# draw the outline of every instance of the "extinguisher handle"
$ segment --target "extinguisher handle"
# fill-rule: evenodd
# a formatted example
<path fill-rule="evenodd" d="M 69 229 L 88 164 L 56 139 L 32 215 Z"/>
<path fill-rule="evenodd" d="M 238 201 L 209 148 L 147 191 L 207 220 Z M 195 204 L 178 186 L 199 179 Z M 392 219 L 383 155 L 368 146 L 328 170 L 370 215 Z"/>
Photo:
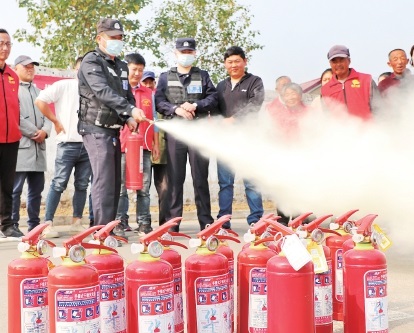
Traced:
<path fill-rule="evenodd" d="M 199 232 L 196 236 L 201 239 L 206 240 L 211 236 L 216 235 L 220 229 L 221 229 L 223 224 L 231 220 L 231 215 L 229 214 L 227 215 L 222 216 L 203 230 Z"/>
<path fill-rule="evenodd" d="M 36 245 L 39 241 L 41 237 L 43 230 L 50 226 L 50 225 L 46 223 L 41 223 L 43 224 L 40 224 L 34 228 L 26 235 L 22 237 L 21 241 L 25 243 L 27 243 L 31 245 Z"/>
<path fill-rule="evenodd" d="M 164 246 L 174 245 L 182 247 L 186 249 L 187 249 L 189 248 L 185 245 L 178 242 L 177 242 L 170 240 L 162 239 L 158 241 Z"/>
<path fill-rule="evenodd" d="M 328 218 L 334 215 L 330 214 L 326 214 L 328 215 L 324 215 L 317 218 L 313 221 L 308 224 L 303 226 L 303 227 L 306 231 L 310 232 L 314 230 L 319 227 L 319 225 L 323 222 Z"/>
<path fill-rule="evenodd" d="M 308 212 L 300 215 L 294 219 L 289 222 L 288 225 L 290 227 L 295 229 L 302 225 L 306 218 L 313 214 L 313 212 Z"/>
<path fill-rule="evenodd" d="M 96 249 L 112 251 L 113 252 L 118 253 L 116 249 L 100 244 L 83 243 L 83 242 L 79 245 L 81 245 L 86 249 Z"/>
<path fill-rule="evenodd" d="M 190 240 L 191 236 L 188 235 L 183 233 L 171 231 L 168 231 L 169 234 L 174 237 L 182 237 L 189 238 Z"/>
<path fill-rule="evenodd" d="M 251 234 L 260 235 L 262 234 L 268 229 L 269 225 L 269 220 L 272 220 L 276 222 L 280 219 L 280 216 L 276 216 L 272 213 L 270 214 L 268 214 L 262 217 L 258 222 L 254 223 L 254 225 L 250 227 L 250 232 Z"/>
<path fill-rule="evenodd" d="M 334 230 L 323 228 L 319 228 L 322 232 L 332 234 L 339 236 L 341 236 L 343 235 L 338 232 Z"/>
<path fill-rule="evenodd" d="M 353 209 L 355 210 L 351 210 L 336 218 L 335 219 L 335 223 L 340 224 L 338 225 L 343 225 L 344 223 L 348 221 L 351 216 L 358 211 L 360 210 L 358 209 Z"/>
<path fill-rule="evenodd" d="M 361 234 L 365 236 L 370 236 L 372 233 L 372 225 L 375 219 L 378 215 L 374 214 L 369 214 L 367 215 L 358 221 L 359 223 L 359 225 L 357 231 L 358 234 Z"/>
<path fill-rule="evenodd" d="M 281 232 L 284 235 L 290 235 L 295 234 L 295 232 L 289 228 L 278 222 L 271 220 L 266 220 L 271 226 L 271 227 L 277 231 Z"/>
<path fill-rule="evenodd" d="M 118 220 L 115 220 L 111 222 L 110 222 L 106 225 L 105 225 L 99 230 L 92 235 L 92 237 L 96 240 L 104 241 L 110 234 L 113 229 L 122 221 Z"/>
<path fill-rule="evenodd" d="M 85 238 L 94 232 L 105 226 L 103 225 L 96 225 L 98 226 L 93 226 L 78 234 L 72 237 L 65 241 L 64 241 L 62 245 L 67 249 L 68 249 L 77 244 L 81 244 L 84 239 Z"/>
<path fill-rule="evenodd" d="M 215 237 L 216 237 L 220 240 L 222 241 L 225 240 L 231 240 L 236 242 L 238 243 L 242 242 L 237 238 L 233 237 L 229 235 L 222 235 L 216 234 Z"/>
<path fill-rule="evenodd" d="M 169 229 L 177 225 L 182 219 L 182 217 L 178 217 L 170 220 L 160 226 L 156 229 L 145 235 L 140 238 L 140 242 L 146 246 L 147 246 L 153 241 L 160 240 L 163 234 L 167 233 Z"/>

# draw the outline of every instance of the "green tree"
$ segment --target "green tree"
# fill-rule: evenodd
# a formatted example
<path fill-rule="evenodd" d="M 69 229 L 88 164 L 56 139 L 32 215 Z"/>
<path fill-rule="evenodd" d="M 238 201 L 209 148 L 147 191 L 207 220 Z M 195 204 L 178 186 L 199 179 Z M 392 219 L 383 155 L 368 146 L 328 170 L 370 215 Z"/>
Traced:
<path fill-rule="evenodd" d="M 151 53 L 154 60 L 153 65 L 163 68 L 169 67 L 172 63 L 172 55 L 175 39 L 179 37 L 194 37 L 197 42 L 197 65 L 209 71 L 214 83 L 226 76 L 223 67 L 223 54 L 228 47 L 234 45 L 242 46 L 249 58 L 251 52 L 262 47 L 254 41 L 259 32 L 250 29 L 251 17 L 248 7 L 238 4 L 237 0 L 168 0 L 156 7 L 152 16 L 146 19 L 146 25 L 139 20 L 139 11 L 146 6 L 153 3 L 159 3 L 159 0 L 18 0 L 20 8 L 26 8 L 28 13 L 28 20 L 34 30 L 19 29 L 14 36 L 18 41 L 25 41 L 42 48 L 43 54 L 42 59 L 43 65 L 59 68 L 65 68 L 72 64 L 75 58 L 95 48 L 96 24 L 101 17 L 116 17 L 123 23 L 126 34 L 125 38 L 128 50 L 138 50 Z"/>
<path fill-rule="evenodd" d="M 194 37 L 197 43 L 197 65 L 202 68 L 208 70 L 215 84 L 226 76 L 223 66 L 223 54 L 228 47 L 235 45 L 242 47 L 245 51 L 248 58 L 251 58 L 251 52 L 263 47 L 255 42 L 255 38 L 259 35 L 258 31 L 250 30 L 252 16 L 248 7 L 238 4 L 237 0 L 166 0 L 155 12 L 154 18 L 148 21 L 149 25 L 143 33 L 147 41 L 156 48 L 151 49 L 158 60 L 154 63 L 163 68 L 169 65 L 168 55 L 172 55 L 175 39 L 181 37 Z"/>

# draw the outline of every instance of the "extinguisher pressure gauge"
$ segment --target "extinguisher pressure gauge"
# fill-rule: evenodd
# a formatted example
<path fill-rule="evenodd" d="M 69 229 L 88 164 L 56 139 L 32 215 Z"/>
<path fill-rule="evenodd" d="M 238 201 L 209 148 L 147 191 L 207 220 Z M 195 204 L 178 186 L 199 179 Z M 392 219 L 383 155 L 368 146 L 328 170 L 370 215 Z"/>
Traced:
<path fill-rule="evenodd" d="M 311 233 L 311 239 L 318 244 L 321 244 L 323 242 L 324 238 L 324 233 L 319 229 L 314 229 Z"/>
<path fill-rule="evenodd" d="M 37 247 L 37 252 L 41 255 L 45 254 L 48 251 L 49 247 L 48 243 L 46 241 L 42 240 L 41 240 L 37 243 L 36 249 Z"/>
<path fill-rule="evenodd" d="M 154 241 L 148 244 L 148 252 L 151 256 L 155 258 L 159 258 L 162 254 L 163 252 L 163 248 L 162 244 L 158 241 Z"/>
<path fill-rule="evenodd" d="M 84 247 L 80 245 L 73 245 L 69 250 L 69 257 L 73 262 L 77 263 L 82 262 L 86 255 L 86 251 Z"/>
<path fill-rule="evenodd" d="M 116 249 L 118 247 L 118 243 L 117 239 L 111 236 L 107 236 L 109 237 L 105 238 L 104 243 L 105 246 Z"/>
<path fill-rule="evenodd" d="M 206 246 L 208 250 L 213 252 L 214 251 L 218 248 L 219 244 L 219 241 L 217 237 L 211 236 L 207 239 L 206 244 Z"/>

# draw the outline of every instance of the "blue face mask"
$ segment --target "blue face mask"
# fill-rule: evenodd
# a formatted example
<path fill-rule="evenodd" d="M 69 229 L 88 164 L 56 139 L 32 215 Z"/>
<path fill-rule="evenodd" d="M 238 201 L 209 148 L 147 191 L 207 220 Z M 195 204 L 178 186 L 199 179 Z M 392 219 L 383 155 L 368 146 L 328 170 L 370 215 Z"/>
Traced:
<path fill-rule="evenodd" d="M 124 46 L 124 42 L 120 40 L 106 40 L 106 50 L 109 55 L 114 56 L 118 56 L 122 51 Z"/>
<path fill-rule="evenodd" d="M 192 54 L 179 54 L 177 58 L 177 60 L 178 64 L 184 67 L 188 67 L 192 65 L 193 64 L 195 60 L 195 56 Z"/>

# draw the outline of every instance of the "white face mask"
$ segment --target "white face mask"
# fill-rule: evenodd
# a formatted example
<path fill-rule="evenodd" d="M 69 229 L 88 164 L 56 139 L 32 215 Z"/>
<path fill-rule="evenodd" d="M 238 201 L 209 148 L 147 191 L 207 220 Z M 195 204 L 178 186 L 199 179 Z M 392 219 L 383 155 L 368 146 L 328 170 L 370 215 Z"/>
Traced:
<path fill-rule="evenodd" d="M 184 67 L 188 67 L 192 65 L 194 63 L 195 59 L 195 55 L 191 54 L 184 54 L 180 53 L 179 55 L 178 53 L 177 60 L 178 64 Z"/>
<path fill-rule="evenodd" d="M 124 46 L 124 42 L 120 40 L 106 40 L 106 50 L 109 55 L 114 56 L 118 56 L 122 51 Z"/>

